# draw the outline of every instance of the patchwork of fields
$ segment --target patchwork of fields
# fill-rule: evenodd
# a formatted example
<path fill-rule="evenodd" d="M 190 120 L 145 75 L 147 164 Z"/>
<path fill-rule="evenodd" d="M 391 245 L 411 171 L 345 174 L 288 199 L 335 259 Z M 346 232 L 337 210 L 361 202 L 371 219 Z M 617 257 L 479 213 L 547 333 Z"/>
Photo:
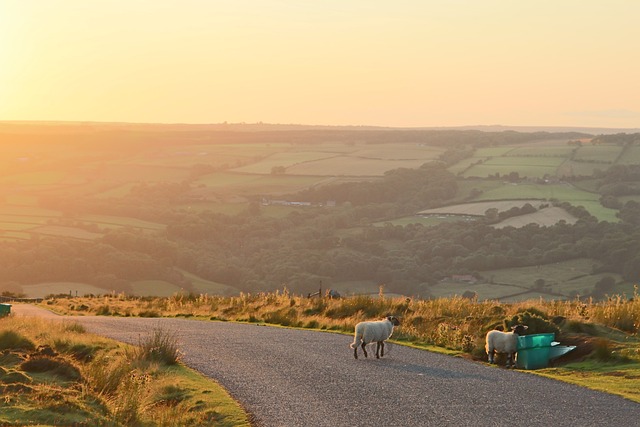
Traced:
<path fill-rule="evenodd" d="M 416 168 L 428 162 L 440 159 L 447 149 L 445 145 L 431 146 L 419 142 L 367 143 L 363 141 L 326 139 L 320 142 L 306 143 L 271 136 L 268 141 L 233 143 L 217 141 L 212 136 L 198 136 L 186 140 L 174 139 L 158 144 L 122 142 L 111 148 L 105 143 L 99 146 L 73 145 L 56 150 L 45 144 L 27 149 L 17 145 L 5 146 L 0 154 L 0 240 L 25 240 L 40 236 L 64 237 L 89 241 L 99 239 L 112 229 L 129 228 L 150 233 L 164 232 L 166 225 L 124 216 L 78 213 L 64 207 L 56 208 L 43 202 L 50 198 L 93 199 L 105 202 L 116 201 L 132 194 L 132 190 L 143 184 L 190 184 L 192 199 L 173 207 L 186 210 L 208 210 L 230 214 L 242 212 L 250 201 L 262 197 L 278 197 L 314 187 L 335 183 L 381 179 L 388 170 L 399 168 Z M 387 221 L 400 226 L 418 222 L 427 226 L 474 217 L 483 217 L 489 208 L 504 211 L 529 203 L 537 208 L 554 200 L 568 202 L 575 206 L 582 206 L 599 220 L 617 223 L 616 210 L 601 206 L 600 196 L 586 184 L 580 188 L 562 181 L 566 177 L 587 176 L 616 164 L 640 164 L 640 146 L 570 144 L 565 140 L 542 141 L 482 148 L 448 168 L 458 176 L 458 193 L 450 206 L 416 212 L 419 217 L 405 217 Z M 570 224 L 577 220 L 563 209 L 549 206 L 534 213 L 508 218 L 494 227 L 520 227 L 532 223 L 547 226 L 563 221 Z M 483 298 L 505 298 L 531 287 L 513 277 L 530 277 L 522 270 L 505 280 L 499 272 L 490 272 L 496 279 L 479 287 L 477 293 Z M 553 292 L 564 295 L 589 289 L 597 277 L 585 273 L 586 282 L 576 279 L 554 279 Z M 181 290 L 167 282 L 143 282 L 135 284 L 141 295 L 170 295 Z M 194 276 L 189 278 L 196 292 L 232 294 L 238 290 L 230 286 L 206 281 Z M 26 291 L 35 295 L 51 290 L 69 293 L 69 283 L 24 286 Z M 447 295 L 466 290 L 466 284 L 448 283 L 431 288 L 434 296 Z M 264 215 L 283 217 L 302 206 L 266 206 L 261 208 Z M 95 288 L 75 284 L 83 293 L 98 293 Z M 355 293 L 369 288 L 369 284 L 342 291 Z M 515 171 L 518 179 L 512 182 L 505 178 Z M 549 277 L 560 277 L 559 272 L 545 271 Z M 527 296 L 546 296 L 529 289 Z"/>

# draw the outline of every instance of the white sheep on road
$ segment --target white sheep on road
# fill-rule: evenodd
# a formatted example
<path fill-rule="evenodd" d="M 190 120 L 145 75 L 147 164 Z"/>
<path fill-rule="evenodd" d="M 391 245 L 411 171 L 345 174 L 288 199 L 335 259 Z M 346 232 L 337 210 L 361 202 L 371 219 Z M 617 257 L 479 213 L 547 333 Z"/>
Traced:
<path fill-rule="evenodd" d="M 359 345 L 362 349 L 366 358 L 368 355 L 365 346 L 370 343 L 376 342 L 376 358 L 384 357 L 384 341 L 386 340 L 392 335 L 394 326 L 398 326 L 400 323 L 398 319 L 394 316 L 389 316 L 384 319 L 376 321 L 366 321 L 358 323 L 355 328 L 354 342 L 350 346 L 354 351 L 354 355 L 355 359 L 359 359 L 357 354 Z"/>
<path fill-rule="evenodd" d="M 485 348 L 488 355 L 488 359 L 489 363 L 494 363 L 494 352 L 503 353 L 507 354 L 507 360 L 506 364 L 507 368 L 511 366 L 515 366 L 515 355 L 517 351 L 518 336 L 524 334 L 528 326 L 520 325 L 512 326 L 512 332 L 504 332 L 496 330 L 489 331 L 486 336 L 486 344 Z"/>

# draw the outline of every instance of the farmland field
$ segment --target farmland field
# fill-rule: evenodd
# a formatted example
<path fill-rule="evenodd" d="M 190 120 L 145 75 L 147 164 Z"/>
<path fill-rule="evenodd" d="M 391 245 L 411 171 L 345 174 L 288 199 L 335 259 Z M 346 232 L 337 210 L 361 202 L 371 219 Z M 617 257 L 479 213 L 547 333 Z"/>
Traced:
<path fill-rule="evenodd" d="M 475 292 L 479 300 L 498 300 L 505 296 L 523 292 L 525 289 L 514 285 L 492 284 L 486 283 L 472 284 L 445 281 L 429 287 L 430 294 L 434 297 L 439 298 L 446 298 L 456 296 L 461 296 L 468 291 Z"/>
<path fill-rule="evenodd" d="M 402 168 L 416 168 L 428 161 L 424 159 L 404 160 L 387 160 L 344 156 L 340 156 L 335 158 L 313 161 L 295 165 L 287 169 L 287 174 L 300 175 L 333 176 L 382 176 L 386 172 L 393 169 Z"/>
<path fill-rule="evenodd" d="M 531 145 L 522 147 L 517 147 L 506 153 L 506 156 L 525 157 L 560 157 L 564 158 L 568 157 L 575 148 L 564 143 L 562 145 L 554 146 L 550 146 L 548 145 L 543 147 Z"/>
<path fill-rule="evenodd" d="M 450 137 L 454 143 L 426 133 L 398 133 L 398 140 L 392 132 L 325 132 L 314 130 L 294 133 L 280 132 L 150 132 L 108 132 L 96 136 L 85 129 L 78 135 L 57 136 L 50 144 L 30 135 L 32 145 L 6 143 L 0 161 L 0 237 L 1 241 L 31 240 L 35 246 L 44 240 L 70 238 L 69 244 L 83 245 L 77 238 L 91 242 L 122 228 L 150 234 L 139 240 L 163 240 L 167 224 L 176 224 L 172 245 L 193 237 L 186 231 L 207 225 L 208 211 L 256 221 L 284 218 L 295 212 L 284 227 L 315 217 L 331 225 L 332 237 L 361 236 L 372 226 L 420 224 L 428 226 L 478 219 L 491 207 L 503 212 L 526 203 L 536 206 L 564 202 L 583 207 L 600 221 L 618 222 L 617 210 L 603 207 L 600 200 L 601 173 L 614 164 L 640 164 L 639 145 L 588 144 L 589 138 L 582 138 L 582 147 L 561 138 L 506 144 L 510 137 Z M 351 186 L 340 187 L 335 210 L 305 206 L 286 206 L 286 202 L 303 202 L 296 193 L 309 188 L 322 189 L 312 196 L 332 198 L 331 184 L 377 181 L 386 190 L 378 194 L 394 194 L 395 187 L 386 187 L 385 173 L 396 168 L 416 168 L 440 158 L 456 176 L 445 175 L 450 182 L 451 194 L 434 196 L 427 191 L 433 184 L 426 175 L 415 187 L 425 192 L 401 204 L 391 197 L 384 207 L 353 196 Z M 541 273 L 553 292 L 565 295 L 592 289 L 599 276 L 588 273 L 569 279 L 545 265 Z M 514 282 L 477 284 L 473 290 L 482 298 L 503 298 L 531 288 L 526 270 L 508 271 Z M 546 226 L 562 221 L 573 223 L 577 220 L 561 208 L 551 206 L 535 213 L 511 218 L 493 225 L 498 228 L 536 223 Z M 232 295 L 238 294 L 241 284 L 211 282 L 182 271 L 193 284 L 189 292 Z M 138 293 L 170 295 L 182 289 L 165 281 L 131 282 Z M 378 293 L 378 283 L 353 281 L 334 285 L 340 292 Z M 207 262 L 187 263 L 202 253 L 194 250 L 181 265 L 209 277 L 224 278 L 201 267 Z M 469 284 L 435 284 L 432 291 L 435 296 L 464 292 Z M 398 250 L 400 243 L 389 240 L 380 244 L 380 251 Z M 640 200 L 640 196 L 619 196 L 616 201 Z M 239 270 L 247 268 L 237 257 L 231 264 Z M 420 206 L 440 206 L 416 213 Z M 526 295 L 549 296 L 534 290 Z M 290 240 L 304 246 L 303 237 Z M 19 242 L 15 246 L 28 247 L 30 242 Z M 398 188 L 403 191 L 411 186 L 402 183 Z M 365 185 L 352 187 L 364 193 Z M 170 281 L 176 276 L 157 276 Z M 628 289 L 628 284 L 619 283 L 620 289 Z M 256 241 L 256 247 L 271 243 Z M 570 184 L 560 179 L 571 176 Z M 350 256 L 338 250 L 336 256 Z M 249 236 L 258 236 L 238 227 Z M 505 178 L 513 171 L 519 175 Z M 137 191 L 149 189 L 149 195 Z M 527 141 L 519 136 L 513 141 Z M 179 235 L 183 224 L 185 236 Z M 435 234 L 440 229 L 425 230 Z"/>
<path fill-rule="evenodd" d="M 488 209 L 495 208 L 500 212 L 509 210 L 513 207 L 521 207 L 525 204 L 528 203 L 535 207 L 538 207 L 545 202 L 540 200 L 532 199 L 526 199 L 522 200 L 501 200 L 481 202 L 477 202 L 455 205 L 439 208 L 424 210 L 417 213 L 421 215 L 430 215 L 447 214 L 460 215 L 483 216 Z"/>
<path fill-rule="evenodd" d="M 237 168 L 233 169 L 233 171 L 243 173 L 267 175 L 271 173 L 272 168 L 281 166 L 287 169 L 300 163 L 311 162 L 325 159 L 335 157 L 336 155 L 332 153 L 308 151 L 304 151 L 300 152 L 295 152 L 275 153 L 255 163 Z"/>
<path fill-rule="evenodd" d="M 73 227 L 51 225 L 47 225 L 32 229 L 32 232 L 43 235 L 52 236 L 65 237 L 84 240 L 94 240 L 104 236 L 100 233 L 96 233 Z"/>
<path fill-rule="evenodd" d="M 577 150 L 577 151 L 574 159 L 578 161 L 588 161 L 604 163 L 614 163 L 619 156 L 622 150 L 622 146 L 612 145 L 584 145 Z"/>
<path fill-rule="evenodd" d="M 577 295 L 589 295 L 593 290 L 595 284 L 605 276 L 612 276 L 619 282 L 620 276 L 613 274 L 591 274 L 595 261 L 586 258 L 557 263 L 537 266 L 481 271 L 482 278 L 477 284 L 461 283 L 450 281 L 444 281 L 429 287 L 429 290 L 434 297 L 450 297 L 455 295 L 460 296 L 467 291 L 475 292 L 479 300 L 492 299 L 499 300 L 503 302 L 514 302 L 540 298 L 548 300 L 557 299 L 570 299 Z M 628 283 L 619 283 L 617 291 L 633 296 L 633 285 Z M 537 279 L 544 279 L 545 291 L 535 290 L 535 284 Z"/>
<path fill-rule="evenodd" d="M 552 291 L 556 293 L 562 294 L 568 297 L 572 292 L 584 295 L 591 293 L 596 282 L 604 276 L 603 274 L 592 275 L 593 266 L 598 262 L 588 259 L 579 259 L 569 261 L 535 266 L 485 271 L 480 273 L 485 279 L 493 283 L 508 284 L 525 288 L 532 288 L 536 280 L 543 278 Z"/>
<path fill-rule="evenodd" d="M 634 145 L 626 148 L 624 154 L 618 161 L 619 164 L 640 164 L 640 146 Z"/>
<path fill-rule="evenodd" d="M 551 226 L 561 221 L 563 221 L 568 224 L 573 224 L 578 220 L 563 209 L 558 207 L 547 207 L 549 208 L 542 209 L 534 213 L 522 215 L 505 219 L 497 224 L 493 225 L 496 228 L 513 227 L 518 228 L 533 223 L 543 226 Z"/>
<path fill-rule="evenodd" d="M 489 159 L 480 164 L 473 165 L 462 174 L 466 177 L 487 177 L 498 173 L 501 175 L 507 175 L 513 172 L 518 172 L 520 177 L 537 178 L 542 178 L 546 175 L 555 176 L 557 169 L 565 159 L 558 157 L 516 157 L 506 156 L 504 157 L 497 157 Z"/>
<path fill-rule="evenodd" d="M 327 181 L 327 177 L 284 175 L 272 175 L 270 172 L 265 175 L 258 175 L 243 173 L 234 173 L 220 172 L 207 175 L 195 181 L 195 185 L 204 185 L 208 189 L 215 191 L 224 193 L 235 192 L 241 194 L 259 194 L 263 195 L 277 193 L 292 193 Z"/>
<path fill-rule="evenodd" d="M 616 210 L 603 207 L 599 201 L 600 196 L 598 194 L 578 189 L 568 184 L 509 184 L 491 189 L 488 189 L 478 196 L 476 200 L 480 201 L 485 200 L 493 200 L 512 199 L 516 197 L 531 198 L 537 199 L 566 201 L 575 206 L 583 206 L 590 214 L 603 221 L 618 222 L 619 220 L 616 216 Z"/>

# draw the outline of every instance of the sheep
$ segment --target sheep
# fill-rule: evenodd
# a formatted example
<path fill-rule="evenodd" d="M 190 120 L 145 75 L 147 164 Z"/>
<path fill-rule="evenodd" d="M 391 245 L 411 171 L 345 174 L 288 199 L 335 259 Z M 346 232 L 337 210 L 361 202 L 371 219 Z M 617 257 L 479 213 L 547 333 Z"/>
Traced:
<path fill-rule="evenodd" d="M 494 351 L 500 353 L 507 353 L 507 358 L 506 367 L 508 368 L 515 365 L 515 355 L 517 351 L 518 336 L 524 334 L 528 326 L 522 325 L 516 325 L 511 328 L 512 332 L 504 332 L 496 330 L 489 331 L 486 336 L 486 346 L 485 348 L 488 355 L 488 361 L 490 364 L 494 363 Z"/>
<path fill-rule="evenodd" d="M 354 351 L 354 355 L 355 359 L 358 359 L 358 346 L 361 346 L 365 357 L 369 357 L 368 356 L 365 346 L 370 343 L 376 342 L 376 358 L 384 357 L 384 341 L 386 340 L 392 335 L 394 326 L 398 326 L 400 323 L 398 319 L 394 316 L 387 316 L 385 319 L 376 321 L 366 321 L 358 323 L 355 328 L 354 342 L 350 346 Z"/>

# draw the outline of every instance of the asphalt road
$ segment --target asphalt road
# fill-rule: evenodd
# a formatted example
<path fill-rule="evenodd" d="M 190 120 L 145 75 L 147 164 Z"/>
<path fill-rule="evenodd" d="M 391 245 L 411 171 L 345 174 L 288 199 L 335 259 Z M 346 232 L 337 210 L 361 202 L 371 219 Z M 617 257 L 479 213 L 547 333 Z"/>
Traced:
<path fill-rule="evenodd" d="M 177 335 L 185 364 L 218 381 L 254 416 L 256 426 L 264 427 L 419 426 L 538 426 L 550 427 L 571 426 L 640 426 L 640 404 L 615 396 L 540 377 L 525 371 L 509 370 L 396 345 L 381 359 L 359 357 L 356 361 L 349 346 L 352 339 L 346 335 L 244 324 L 171 319 L 90 317 L 73 317 L 91 332 L 134 344 L 157 327 Z M 42 313 L 16 305 L 12 310 L 18 316 Z"/>

